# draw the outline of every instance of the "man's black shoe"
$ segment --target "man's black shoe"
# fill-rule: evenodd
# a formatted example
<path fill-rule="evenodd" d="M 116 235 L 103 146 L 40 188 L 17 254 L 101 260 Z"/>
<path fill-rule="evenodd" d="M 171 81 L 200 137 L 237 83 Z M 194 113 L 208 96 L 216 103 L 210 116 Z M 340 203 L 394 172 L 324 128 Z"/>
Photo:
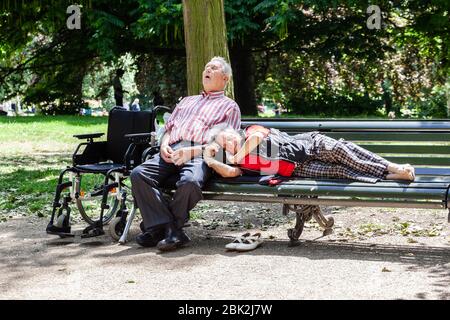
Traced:
<path fill-rule="evenodd" d="M 163 228 L 160 228 L 160 229 L 149 231 L 139 234 L 136 238 L 136 242 L 140 245 L 144 247 L 154 247 L 165 237 L 165 233 Z"/>
<path fill-rule="evenodd" d="M 160 241 L 158 242 L 157 247 L 160 251 L 169 251 L 174 250 L 190 242 L 191 240 L 188 236 L 182 229 L 177 229 L 171 225 L 167 227 L 166 232 L 166 237 Z"/>

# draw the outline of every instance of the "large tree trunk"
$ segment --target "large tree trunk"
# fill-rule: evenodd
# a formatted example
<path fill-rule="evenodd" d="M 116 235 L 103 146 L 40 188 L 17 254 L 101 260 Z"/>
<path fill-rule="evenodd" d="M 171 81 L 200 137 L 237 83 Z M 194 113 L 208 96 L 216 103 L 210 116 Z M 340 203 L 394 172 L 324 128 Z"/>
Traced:
<path fill-rule="evenodd" d="M 255 92 L 255 62 L 250 49 L 243 47 L 236 43 L 236 46 L 232 47 L 230 51 L 235 85 L 234 90 L 236 102 L 237 102 L 243 115 L 257 115 L 257 108 Z"/>
<path fill-rule="evenodd" d="M 223 0 L 183 0 L 184 30 L 187 61 L 187 79 L 188 95 L 198 95 L 202 89 L 202 72 L 206 63 L 214 56 L 221 56 L 230 61 L 228 51 Z M 233 83 L 231 79 L 226 90 L 226 95 L 233 99 Z"/>

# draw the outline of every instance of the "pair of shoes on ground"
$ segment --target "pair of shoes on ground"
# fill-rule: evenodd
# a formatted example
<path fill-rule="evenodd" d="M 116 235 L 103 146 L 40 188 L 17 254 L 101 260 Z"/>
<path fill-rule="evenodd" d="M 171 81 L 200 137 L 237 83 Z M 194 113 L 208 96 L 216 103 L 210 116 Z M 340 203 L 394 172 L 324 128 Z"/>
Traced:
<path fill-rule="evenodd" d="M 172 251 L 177 249 L 191 242 L 191 240 L 184 230 L 181 228 L 177 228 L 170 224 L 166 229 L 165 238 L 158 242 L 157 249 L 161 251 Z"/>
<path fill-rule="evenodd" d="M 144 231 L 136 237 L 136 241 L 140 246 L 147 247 L 153 247 L 157 246 L 158 243 L 165 238 L 165 232 L 164 228 L 160 228 L 156 229 L 147 231 Z"/>
<path fill-rule="evenodd" d="M 261 238 L 261 233 L 256 233 L 252 235 L 249 233 L 247 233 L 234 239 L 235 240 L 224 247 L 228 250 L 245 251 L 250 251 L 255 249 L 260 246 L 263 242 Z"/>
<path fill-rule="evenodd" d="M 189 243 L 191 240 L 182 228 L 175 228 L 171 223 L 170 225 L 154 228 L 146 231 L 142 230 L 144 225 L 141 225 L 141 229 L 143 232 L 136 237 L 136 242 L 140 245 L 144 247 L 157 247 L 161 251 L 171 251 L 176 249 Z"/>

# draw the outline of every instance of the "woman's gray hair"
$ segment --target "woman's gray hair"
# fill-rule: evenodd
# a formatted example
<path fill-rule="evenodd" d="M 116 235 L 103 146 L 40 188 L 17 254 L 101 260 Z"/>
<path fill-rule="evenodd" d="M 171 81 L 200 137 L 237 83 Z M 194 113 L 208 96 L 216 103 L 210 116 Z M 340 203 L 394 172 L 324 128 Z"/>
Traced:
<path fill-rule="evenodd" d="M 219 56 L 215 56 L 209 61 L 215 61 L 219 62 L 222 66 L 223 73 L 227 75 L 229 79 L 232 77 L 232 69 L 230 65 L 224 58 Z"/>
<path fill-rule="evenodd" d="M 206 135 L 207 140 L 209 144 L 210 143 L 214 142 L 216 138 L 220 133 L 225 132 L 229 132 L 234 134 L 239 135 L 239 132 L 236 130 L 230 125 L 226 123 L 220 123 L 209 129 Z"/>

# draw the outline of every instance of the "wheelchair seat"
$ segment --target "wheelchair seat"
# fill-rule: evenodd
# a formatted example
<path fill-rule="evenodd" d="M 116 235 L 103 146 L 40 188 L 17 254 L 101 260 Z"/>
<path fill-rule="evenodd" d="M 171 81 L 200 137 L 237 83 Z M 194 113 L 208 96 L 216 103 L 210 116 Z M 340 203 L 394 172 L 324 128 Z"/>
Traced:
<path fill-rule="evenodd" d="M 105 174 L 109 171 L 113 169 L 118 169 L 123 167 L 123 164 L 109 163 L 100 163 L 98 164 L 79 165 L 75 167 L 79 172 L 86 173 L 98 173 Z"/>

